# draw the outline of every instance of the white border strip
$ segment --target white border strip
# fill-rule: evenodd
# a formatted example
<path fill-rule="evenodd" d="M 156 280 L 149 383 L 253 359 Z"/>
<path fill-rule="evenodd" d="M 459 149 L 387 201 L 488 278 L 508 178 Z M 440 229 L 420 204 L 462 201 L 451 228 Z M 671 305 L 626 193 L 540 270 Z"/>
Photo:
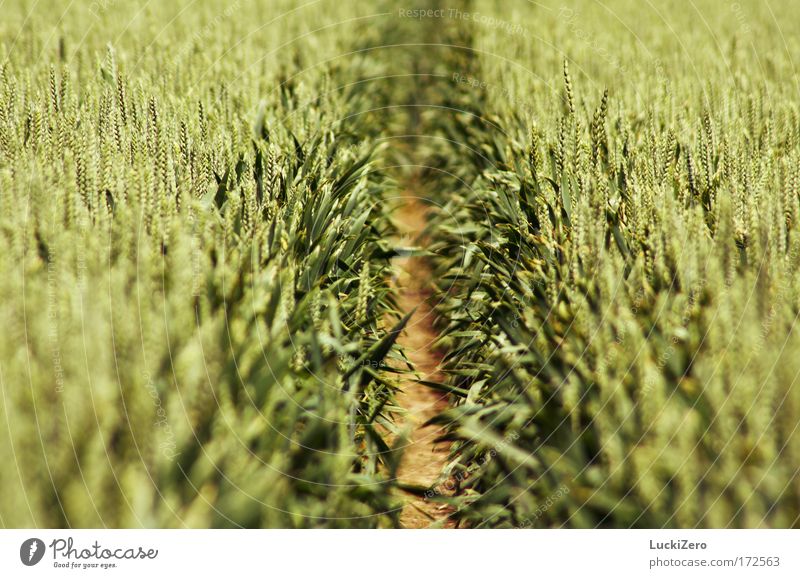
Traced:
<path fill-rule="evenodd" d="M 109 576 L 117 578 L 149 576 L 233 576 L 245 572 L 261 576 L 297 576 L 403 578 L 429 577 L 560 576 L 800 576 L 800 530 L 710 530 L 706 531 L 614 530 L 443 530 L 436 531 L 286 530 L 43 530 L 0 530 L 0 576 Z M 31 560 L 41 558 L 35 565 L 26 566 L 21 559 L 26 556 Z"/>

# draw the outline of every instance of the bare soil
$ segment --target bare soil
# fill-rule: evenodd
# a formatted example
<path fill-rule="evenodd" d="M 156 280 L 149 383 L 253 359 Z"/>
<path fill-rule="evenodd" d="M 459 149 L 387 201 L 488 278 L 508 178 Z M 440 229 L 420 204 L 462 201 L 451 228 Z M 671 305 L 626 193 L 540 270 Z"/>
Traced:
<path fill-rule="evenodd" d="M 432 272 L 425 256 L 409 256 L 396 258 L 398 273 L 395 279 L 399 307 L 403 313 L 416 309 L 398 340 L 418 375 L 410 374 L 401 381 L 397 401 L 407 412 L 400 421 L 401 427 L 411 428 L 408 445 L 404 449 L 403 456 L 398 472 L 399 481 L 403 484 L 432 487 L 436 484 L 449 455 L 450 443 L 434 441 L 444 432 L 439 426 L 422 426 L 427 421 L 446 409 L 448 404 L 444 395 L 418 382 L 416 378 L 429 381 L 444 381 L 444 376 L 439 372 L 440 357 L 432 347 L 438 335 L 434 327 L 435 314 L 430 304 Z M 395 213 L 395 222 L 403 244 L 424 248 L 429 241 L 422 235 L 427 223 L 426 215 L 428 208 L 420 198 L 409 193 Z M 434 524 L 452 527 L 447 517 L 451 509 L 440 503 L 410 494 L 403 494 L 406 500 L 401 515 L 401 525 L 405 528 L 423 528 Z"/>

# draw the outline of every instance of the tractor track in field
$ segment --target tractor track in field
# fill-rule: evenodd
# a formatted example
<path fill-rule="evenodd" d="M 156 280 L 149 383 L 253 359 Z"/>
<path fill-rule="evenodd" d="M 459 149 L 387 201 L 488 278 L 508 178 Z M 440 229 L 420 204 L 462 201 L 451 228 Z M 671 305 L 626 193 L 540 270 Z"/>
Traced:
<path fill-rule="evenodd" d="M 415 310 L 405 329 L 397 339 L 416 373 L 403 375 L 396 403 L 406 410 L 399 423 L 402 428 L 410 431 L 397 474 L 400 484 L 433 488 L 437 483 L 450 453 L 450 443 L 435 441 L 445 432 L 440 426 L 424 424 L 448 407 L 446 396 L 421 383 L 417 379 L 440 382 L 446 378 L 439 370 L 441 358 L 432 346 L 439 335 L 434 326 L 435 314 L 429 301 L 432 294 L 432 270 L 425 256 L 412 255 L 397 258 L 397 274 L 394 282 L 400 310 L 404 313 Z M 428 205 L 416 193 L 415 181 L 411 180 L 394 219 L 399 235 L 411 245 L 424 249 L 429 242 L 424 233 L 427 222 Z M 434 524 L 438 527 L 453 527 L 452 521 L 447 518 L 452 510 L 446 505 L 409 493 L 403 493 L 405 500 L 400 519 L 402 528 L 425 528 Z"/>

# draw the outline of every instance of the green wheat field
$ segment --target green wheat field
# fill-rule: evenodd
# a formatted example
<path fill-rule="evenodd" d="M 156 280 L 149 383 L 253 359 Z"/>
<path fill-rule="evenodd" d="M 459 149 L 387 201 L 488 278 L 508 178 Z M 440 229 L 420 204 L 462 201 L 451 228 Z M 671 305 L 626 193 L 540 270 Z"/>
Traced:
<path fill-rule="evenodd" d="M 800 95 L 795 7 L 789 0 L 604 0 L 457 0 L 438 2 L 298 0 L 86 1 L 0 0 L 0 527 L 217 528 L 403 528 L 412 498 L 432 505 L 424 526 L 470 528 L 791 528 L 800 526 Z M 404 303 L 398 262 L 416 258 L 436 337 L 424 347 L 439 363 L 435 380 L 418 369 L 403 340 L 418 329 Z M 438 433 L 420 450 L 402 397 L 413 388 L 442 402 L 427 427 Z M 447 453 L 433 477 L 422 483 L 404 480 L 404 459 L 424 460 L 434 445 Z M 397 230 L 405 194 L 423 199 L 426 218 L 413 238 Z"/>

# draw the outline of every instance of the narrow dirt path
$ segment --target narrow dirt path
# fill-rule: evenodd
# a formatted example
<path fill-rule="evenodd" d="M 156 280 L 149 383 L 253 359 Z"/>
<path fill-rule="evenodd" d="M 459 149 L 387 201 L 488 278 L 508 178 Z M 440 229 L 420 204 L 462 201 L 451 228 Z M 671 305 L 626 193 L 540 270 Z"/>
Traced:
<path fill-rule="evenodd" d="M 408 412 L 400 423 L 401 427 L 411 427 L 412 431 L 398 471 L 400 483 L 428 487 L 434 486 L 448 458 L 450 443 L 434 441 L 444 431 L 438 426 L 423 427 L 424 423 L 445 409 L 448 405 L 445 396 L 416 381 L 411 374 L 401 382 L 396 402 Z M 434 313 L 428 301 L 431 294 L 431 268 L 425 256 L 397 257 L 398 274 L 394 282 L 398 292 L 398 304 L 403 313 L 417 308 L 398 340 L 420 379 L 431 381 L 443 381 L 444 377 L 439 371 L 440 358 L 432 348 L 438 335 L 433 325 Z M 411 185 L 395 215 L 395 222 L 403 244 L 425 248 L 428 241 L 422 234 L 425 228 L 427 208 Z M 401 516 L 401 525 L 405 528 L 425 528 L 438 521 L 448 528 L 451 524 L 446 519 L 450 510 L 442 504 L 406 493 L 406 500 Z"/>

